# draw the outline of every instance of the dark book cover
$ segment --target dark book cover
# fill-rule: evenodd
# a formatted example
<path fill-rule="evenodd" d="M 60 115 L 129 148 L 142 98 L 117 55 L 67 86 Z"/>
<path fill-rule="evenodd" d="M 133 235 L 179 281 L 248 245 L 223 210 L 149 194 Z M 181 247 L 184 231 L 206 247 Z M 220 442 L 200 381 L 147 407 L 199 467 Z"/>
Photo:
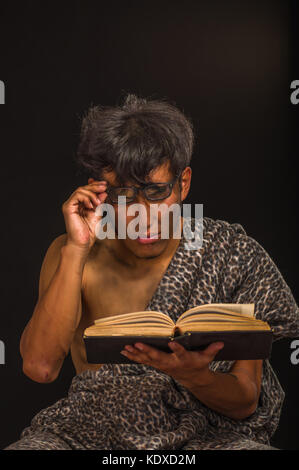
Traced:
<path fill-rule="evenodd" d="M 246 360 L 265 359 L 270 357 L 271 353 L 273 336 L 271 330 L 262 330 L 250 331 L 237 331 L 191 332 L 187 332 L 183 335 L 174 337 L 170 336 L 139 336 L 135 335 L 129 336 L 113 336 L 85 337 L 84 338 L 88 362 L 101 364 L 106 363 L 116 363 L 120 364 L 137 363 L 119 353 L 124 349 L 125 345 L 133 345 L 138 342 L 144 343 L 166 352 L 174 352 L 168 347 L 168 343 L 173 340 L 183 345 L 186 349 L 191 351 L 204 349 L 211 343 L 220 341 L 224 343 L 224 347 L 215 356 L 214 360 Z"/>

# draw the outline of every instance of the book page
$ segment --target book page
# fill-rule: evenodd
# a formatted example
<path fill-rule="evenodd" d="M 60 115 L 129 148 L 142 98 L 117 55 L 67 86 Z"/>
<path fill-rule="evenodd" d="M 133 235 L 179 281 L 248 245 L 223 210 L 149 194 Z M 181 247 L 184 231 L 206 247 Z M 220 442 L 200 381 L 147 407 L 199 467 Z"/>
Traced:
<path fill-rule="evenodd" d="M 243 321 L 231 323 L 232 322 L 208 322 L 198 323 L 200 322 L 187 323 L 180 326 L 179 330 L 180 330 L 183 335 L 187 332 L 192 333 L 200 332 L 201 333 L 205 332 L 228 331 L 270 331 L 271 329 L 269 325 L 265 322 L 261 321 L 253 321 L 255 320 L 249 322 Z"/>
<path fill-rule="evenodd" d="M 210 304 L 206 304 L 199 306 L 194 307 L 184 312 L 179 318 L 177 322 L 178 324 L 182 320 L 190 315 L 196 314 L 198 311 L 198 314 L 211 312 L 212 313 L 226 313 L 232 315 L 243 316 L 247 317 L 254 318 L 254 303 L 247 304 L 221 303 L 212 303 Z"/>
<path fill-rule="evenodd" d="M 115 319 L 110 321 L 108 320 L 102 323 L 95 323 L 91 326 L 98 328 L 103 328 L 109 326 L 109 327 L 115 325 L 115 326 L 130 325 L 135 325 L 139 327 L 141 325 L 146 324 L 144 325 L 150 324 L 155 326 L 157 325 L 158 326 L 163 325 L 168 327 L 171 326 L 170 323 L 161 318 L 157 319 L 156 317 L 141 317 L 137 319 L 135 318 L 128 319 L 116 320 Z"/>
<path fill-rule="evenodd" d="M 165 314 L 161 312 L 153 311 L 140 311 L 138 312 L 133 312 L 116 315 L 106 317 L 98 319 L 94 321 L 94 325 L 115 324 L 121 324 L 128 321 L 138 323 L 144 321 L 150 321 L 154 324 L 157 320 L 158 323 L 162 322 L 173 327 L 174 323 L 170 317 Z"/>
<path fill-rule="evenodd" d="M 143 337 L 152 336 L 158 336 L 162 337 L 171 336 L 173 333 L 173 327 L 164 325 L 151 324 L 144 324 L 142 323 L 138 325 L 135 323 L 132 325 L 120 325 L 100 326 L 94 325 L 84 330 L 84 337 L 116 336 L 139 336 Z"/>

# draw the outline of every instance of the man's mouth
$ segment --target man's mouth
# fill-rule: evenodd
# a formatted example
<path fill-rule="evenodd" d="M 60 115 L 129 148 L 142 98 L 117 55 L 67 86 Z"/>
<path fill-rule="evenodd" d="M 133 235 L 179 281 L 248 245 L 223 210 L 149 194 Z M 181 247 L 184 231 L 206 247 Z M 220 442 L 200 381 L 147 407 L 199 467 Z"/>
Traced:
<path fill-rule="evenodd" d="M 154 243 L 160 240 L 159 239 L 160 234 L 157 234 L 150 236 L 150 234 L 147 234 L 147 237 L 142 236 L 137 238 L 137 241 L 141 244 L 149 244 Z"/>

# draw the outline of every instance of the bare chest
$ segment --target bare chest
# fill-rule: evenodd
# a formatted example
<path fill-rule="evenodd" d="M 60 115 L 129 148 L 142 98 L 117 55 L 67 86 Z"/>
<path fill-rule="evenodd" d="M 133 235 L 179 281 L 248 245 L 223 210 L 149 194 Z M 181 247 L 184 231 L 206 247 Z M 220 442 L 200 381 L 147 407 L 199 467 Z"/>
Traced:
<path fill-rule="evenodd" d="M 85 348 L 83 342 L 83 335 L 85 328 L 91 325 L 97 319 L 119 314 L 145 310 L 156 291 L 161 280 L 165 273 L 170 262 L 170 259 L 165 259 L 153 268 L 143 270 L 142 274 L 132 271 L 127 271 L 119 266 L 111 265 L 108 259 L 103 257 L 103 259 L 97 258 L 96 262 L 92 261 L 85 264 L 83 275 L 81 292 L 82 306 L 82 312 L 81 319 L 75 334 L 71 349 L 72 359 L 77 372 L 79 373 L 86 369 L 98 369 L 102 364 L 87 364 Z"/>
<path fill-rule="evenodd" d="M 91 323 L 96 319 L 118 314 L 144 310 L 152 298 L 168 265 L 162 265 L 158 269 L 146 271 L 141 277 L 137 275 L 130 276 L 122 271 L 122 273 L 111 270 L 95 270 L 90 267 L 86 268 L 82 294 L 83 308 L 83 314 L 86 322 Z"/>

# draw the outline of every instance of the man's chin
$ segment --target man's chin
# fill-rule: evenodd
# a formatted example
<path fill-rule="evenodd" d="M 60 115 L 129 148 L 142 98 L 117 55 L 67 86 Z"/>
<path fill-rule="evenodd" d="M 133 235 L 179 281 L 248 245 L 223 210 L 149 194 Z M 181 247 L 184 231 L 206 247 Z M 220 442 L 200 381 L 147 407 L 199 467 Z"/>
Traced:
<path fill-rule="evenodd" d="M 153 258 L 158 256 L 162 254 L 162 253 L 165 249 L 169 241 L 170 240 L 163 240 L 160 239 L 152 243 L 141 244 L 143 243 L 138 242 L 138 240 L 131 240 L 126 242 L 127 247 L 136 257 L 141 258 Z"/>

